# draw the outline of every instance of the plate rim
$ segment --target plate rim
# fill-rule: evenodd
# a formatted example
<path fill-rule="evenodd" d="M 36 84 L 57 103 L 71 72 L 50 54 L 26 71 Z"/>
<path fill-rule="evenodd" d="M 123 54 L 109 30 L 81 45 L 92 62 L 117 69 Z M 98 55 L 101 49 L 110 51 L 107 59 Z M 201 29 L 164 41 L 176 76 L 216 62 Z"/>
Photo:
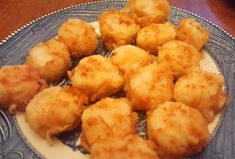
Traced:
<path fill-rule="evenodd" d="M 42 19 L 43 19 L 49 16 L 63 11 L 66 10 L 77 7 L 86 5 L 102 3 L 107 2 L 127 2 L 127 0 L 97 0 L 99 1 L 95 1 L 85 2 L 77 4 L 62 8 L 63 9 L 56 10 L 44 15 L 37 17 L 39 18 L 34 19 L 23 25 L 14 31 L 9 34 L 4 38 L 0 41 L 0 46 L 4 44 L 14 36 L 21 31 L 26 28 Z M 212 25 L 223 32 L 224 33 L 228 36 L 233 40 L 235 40 L 235 37 L 234 37 L 228 32 L 221 27 L 219 26 L 215 23 L 209 20 L 208 20 L 202 16 L 199 15 L 190 11 L 188 11 L 184 9 L 170 5 L 171 8 L 181 11 L 185 13 L 187 13 L 196 17 Z"/>

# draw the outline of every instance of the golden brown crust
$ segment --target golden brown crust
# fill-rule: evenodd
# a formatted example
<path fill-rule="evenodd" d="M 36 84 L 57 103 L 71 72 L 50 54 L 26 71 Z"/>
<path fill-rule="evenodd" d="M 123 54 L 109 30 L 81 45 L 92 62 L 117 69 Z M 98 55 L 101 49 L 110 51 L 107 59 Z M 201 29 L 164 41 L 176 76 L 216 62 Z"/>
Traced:
<path fill-rule="evenodd" d="M 122 138 L 117 138 L 119 137 L 113 138 L 109 138 L 99 141 L 101 142 L 96 143 L 92 146 L 91 153 L 91 159 L 141 159 L 158 159 L 158 156 L 154 149 L 154 148 L 153 144 L 149 141 L 145 141 L 145 140 L 136 135 L 129 135 Z"/>
<path fill-rule="evenodd" d="M 141 29 L 138 33 L 136 41 L 136 45 L 139 47 L 144 49 L 152 54 L 157 54 L 159 47 L 166 43 L 167 42 L 175 39 L 176 35 L 176 32 L 173 25 L 171 23 L 167 22 L 163 24 L 152 24 Z"/>
<path fill-rule="evenodd" d="M 188 18 L 186 18 L 180 21 L 177 31 L 177 39 L 181 40 L 188 43 L 192 45 L 200 51 L 204 46 L 207 42 L 209 38 L 209 33 L 206 29 L 202 27 L 200 23 L 199 23 L 194 19 Z"/>
<path fill-rule="evenodd" d="M 58 34 L 58 38 L 65 43 L 72 57 L 77 58 L 90 55 L 95 51 L 98 46 L 98 34 L 96 33 L 94 28 L 88 23 L 81 19 L 70 19 L 64 23 L 59 29 Z"/>
<path fill-rule="evenodd" d="M 136 36 L 140 28 L 135 22 L 133 19 L 132 19 L 126 14 L 121 13 L 114 9 L 110 9 L 110 10 L 105 11 L 100 15 L 99 20 L 100 30 L 102 39 L 106 46 L 108 50 L 112 50 L 117 47 L 120 46 L 133 43 L 135 42 Z"/>
<path fill-rule="evenodd" d="M 175 100 L 184 103 L 197 109 L 202 113 L 207 120 L 209 122 L 214 121 L 213 120 L 215 116 L 223 107 L 225 105 L 228 98 L 227 93 L 223 90 L 224 86 L 224 82 L 222 77 L 219 75 L 213 73 L 205 72 L 194 72 L 182 77 L 176 82 L 174 90 L 174 96 Z"/>
<path fill-rule="evenodd" d="M 173 88 L 174 90 L 173 78 L 172 73 L 168 66 L 164 64 L 159 64 L 159 66 L 156 62 L 154 63 L 146 66 L 138 69 L 138 70 L 131 72 L 125 76 L 125 81 L 126 81 L 124 89 L 127 93 L 127 97 L 130 101 L 135 109 L 143 110 L 147 110 L 156 108 L 159 104 L 172 100 L 173 96 Z"/>
<path fill-rule="evenodd" d="M 69 87 L 51 87 L 42 91 L 36 95 L 34 97 L 29 103 L 26 108 L 26 119 L 31 128 L 38 133 L 47 140 L 49 144 L 53 143 L 52 137 L 62 132 L 71 130 L 75 128 L 80 124 L 81 120 L 81 114 L 83 110 L 83 104 L 87 103 L 87 97 L 75 88 Z"/>
<path fill-rule="evenodd" d="M 191 45 L 181 41 L 177 40 L 173 40 L 164 44 L 159 50 L 158 55 L 158 62 L 168 64 L 171 69 L 173 73 L 174 77 L 175 80 L 184 75 L 192 71 L 198 70 L 200 69 L 199 64 L 200 61 L 202 57 L 202 54 L 196 50 L 196 48 Z"/>
<path fill-rule="evenodd" d="M 8 108 L 12 107 L 10 108 L 16 107 L 17 110 L 24 111 L 27 104 L 33 97 L 36 94 L 46 87 L 47 87 L 47 85 L 45 81 L 41 79 L 36 71 L 30 67 L 25 65 L 16 65 L 14 66 L 5 66 L 0 69 L 0 106 Z M 12 105 L 13 107 L 10 106 Z"/>
<path fill-rule="evenodd" d="M 204 118 L 198 110 L 191 107 L 178 102 L 166 102 L 166 103 L 159 105 L 160 106 L 150 113 L 148 113 L 147 122 L 148 120 L 148 135 L 149 139 L 155 143 L 160 156 L 164 158 L 180 158 L 193 155 L 199 152 L 207 145 L 209 138 L 209 133 L 206 120 Z"/>
<path fill-rule="evenodd" d="M 134 134 L 135 132 L 135 125 L 137 120 L 137 116 L 136 113 L 132 112 L 132 108 L 127 100 L 123 98 L 119 99 L 113 98 L 104 98 L 94 104 L 90 106 L 84 111 L 82 115 L 82 119 L 83 143 L 85 143 L 84 147 L 88 147 L 88 151 L 92 145 L 97 142 L 108 137 L 123 137 L 129 134 Z"/>
<path fill-rule="evenodd" d="M 90 101 L 94 101 L 112 94 L 115 93 L 121 89 L 124 83 L 124 81 L 122 77 L 119 72 L 118 68 L 113 64 L 109 58 L 106 58 L 100 55 L 91 55 L 93 56 L 86 57 L 82 59 L 79 63 L 72 71 L 68 72 L 69 77 L 71 80 L 74 87 L 78 88 L 83 92 L 89 97 Z"/>
<path fill-rule="evenodd" d="M 71 61 L 69 53 L 65 44 L 60 41 L 56 39 L 52 39 L 44 43 L 40 43 L 35 46 L 31 49 L 30 48 L 29 54 L 27 57 L 25 64 L 30 66 L 37 70 L 40 76 L 44 79 L 49 82 L 58 80 L 64 76 L 71 65 Z"/>

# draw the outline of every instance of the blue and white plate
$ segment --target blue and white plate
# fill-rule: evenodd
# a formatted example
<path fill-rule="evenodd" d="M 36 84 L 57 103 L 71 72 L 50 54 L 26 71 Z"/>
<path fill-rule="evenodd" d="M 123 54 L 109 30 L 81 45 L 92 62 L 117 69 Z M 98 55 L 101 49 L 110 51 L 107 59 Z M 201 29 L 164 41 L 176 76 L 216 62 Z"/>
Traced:
<path fill-rule="evenodd" d="M 194 18 L 210 31 L 210 38 L 204 50 L 205 54 L 205 58 L 201 62 L 201 67 L 205 70 L 222 74 L 225 80 L 225 88 L 229 94 L 230 100 L 221 114 L 218 115 L 213 123 L 209 125 L 211 136 L 208 146 L 199 154 L 191 158 L 204 159 L 235 159 L 235 47 L 235 41 L 233 37 L 214 24 L 192 13 L 173 7 L 172 6 L 169 21 L 177 25 L 182 18 L 190 17 Z M 41 158 L 56 159 L 87 159 L 89 156 L 80 145 L 79 137 L 81 133 L 81 129 L 79 128 L 72 132 L 60 135 L 54 146 L 49 146 L 46 141 L 42 139 L 29 127 L 24 118 L 24 113 L 19 113 L 15 116 L 11 116 L 6 110 L 0 110 L 0 159 L 37 159 Z M 99 33 L 99 28 L 97 22 L 96 22 L 100 13 L 112 7 L 120 9 L 125 5 L 125 1 L 107 1 L 105 2 L 98 2 L 81 4 L 60 10 L 39 18 L 29 23 L 15 31 L 0 43 L 0 67 L 7 65 L 11 65 L 23 63 L 30 48 L 40 42 L 45 41 L 57 35 L 57 31 L 61 24 L 69 18 L 80 18 L 92 23 Z M 138 131 L 142 136 L 145 129 L 145 119 L 144 114 L 139 114 L 140 119 L 138 125 Z M 101 43 L 100 47 L 97 51 L 102 54 L 105 54 Z"/>

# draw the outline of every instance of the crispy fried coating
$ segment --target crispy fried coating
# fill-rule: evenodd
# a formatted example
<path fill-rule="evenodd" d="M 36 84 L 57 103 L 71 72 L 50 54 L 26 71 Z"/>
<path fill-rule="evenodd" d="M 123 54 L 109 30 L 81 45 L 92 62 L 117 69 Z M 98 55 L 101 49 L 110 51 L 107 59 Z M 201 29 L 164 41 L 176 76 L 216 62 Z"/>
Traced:
<path fill-rule="evenodd" d="M 207 42 L 209 38 L 209 33 L 206 29 L 202 27 L 200 23 L 198 23 L 195 19 L 187 18 L 185 19 L 183 19 L 179 24 L 177 31 L 177 39 L 181 40 L 182 41 L 186 42 L 194 46 L 197 50 L 201 50 L 203 47 Z"/>
<path fill-rule="evenodd" d="M 57 87 L 52 87 L 45 89 L 36 95 L 34 97 L 29 103 L 26 108 L 26 119 L 31 128 L 47 140 L 49 144 L 53 144 L 53 136 L 63 132 L 72 130 L 80 124 L 81 120 L 81 114 L 83 110 L 83 104 L 87 102 L 87 97 L 76 89 L 71 87 L 61 87 L 55 86 Z"/>
<path fill-rule="evenodd" d="M 181 41 L 175 40 L 174 40 L 164 44 L 159 50 L 158 55 L 158 62 L 161 63 L 165 63 L 169 65 L 173 73 L 174 79 L 178 79 L 179 77 L 188 73 L 195 70 L 200 70 L 199 63 L 202 57 L 202 53 L 198 52 L 196 48 L 191 45 Z"/>
<path fill-rule="evenodd" d="M 154 63 L 141 68 L 127 75 L 125 81 L 126 81 L 124 89 L 127 93 L 127 97 L 130 101 L 135 109 L 143 110 L 147 110 L 156 108 L 160 104 L 169 101 L 173 98 L 173 88 L 174 90 L 173 78 L 172 73 L 168 66 L 164 64 L 157 64 L 155 61 Z"/>
<path fill-rule="evenodd" d="M 77 58 L 90 55 L 95 51 L 98 46 L 98 34 L 96 33 L 94 28 L 88 23 L 81 19 L 68 19 L 59 29 L 58 34 L 58 38 L 62 40 L 68 48 L 68 49 L 70 53 L 71 57 Z"/>
<path fill-rule="evenodd" d="M 159 159 L 157 154 L 154 149 L 154 145 L 149 141 L 145 141 L 145 140 L 136 135 L 129 135 L 123 138 L 110 138 L 106 139 L 94 144 L 92 147 L 91 152 L 91 159 Z"/>
<path fill-rule="evenodd" d="M 100 15 L 99 19 L 99 23 L 101 35 L 103 41 L 108 50 L 112 50 L 117 47 L 135 42 L 136 36 L 140 28 L 139 25 L 137 25 L 133 19 L 132 19 L 126 14 L 121 13 L 114 9 L 110 9 L 110 10 L 105 11 Z"/>
<path fill-rule="evenodd" d="M 137 119 L 137 115 L 133 112 L 129 102 L 127 99 L 123 98 L 104 98 L 90 106 L 85 110 L 84 111 L 82 115 L 82 129 L 83 133 L 82 138 L 82 144 L 85 148 L 89 150 L 91 146 L 95 143 L 101 141 L 99 140 L 105 139 L 109 137 L 123 137 L 129 134 L 134 134 L 135 132 L 135 127 Z"/>
<path fill-rule="evenodd" d="M 126 73 L 132 70 L 134 70 L 149 64 L 152 62 L 152 58 L 149 54 L 149 53 L 144 50 L 132 45 L 123 45 L 125 46 L 121 46 L 113 50 L 112 53 L 111 59 L 114 64 L 117 65 L 117 66 L 121 72 L 125 74 Z"/>
<path fill-rule="evenodd" d="M 209 122 L 213 121 L 214 118 L 217 113 L 222 109 L 225 104 L 227 100 L 227 95 L 225 91 L 223 90 L 224 84 L 223 78 L 220 75 L 212 73 L 206 72 L 194 72 L 189 74 L 182 77 L 176 82 L 174 90 L 174 96 L 175 100 L 183 103 L 193 107 L 199 110 L 207 120 Z"/>
<path fill-rule="evenodd" d="M 199 152 L 207 145 L 209 138 L 209 132 L 205 118 L 201 114 L 198 110 L 191 107 L 178 102 L 166 102 L 160 105 L 153 111 L 148 113 L 147 118 L 148 135 L 149 139 L 153 141 L 156 145 L 159 153 L 160 158 L 164 157 L 167 158 L 183 158 L 183 156 L 191 156 Z"/>
<path fill-rule="evenodd" d="M 29 51 L 29 55 L 27 57 L 25 64 L 30 66 L 34 68 L 34 69 L 38 71 L 40 76 L 47 81 L 50 82 L 58 80 L 64 76 L 71 65 L 71 61 L 69 53 L 65 44 L 60 41 L 56 39 L 52 39 L 44 43 L 40 43 L 35 46 Z"/>
<path fill-rule="evenodd" d="M 94 101 L 101 98 L 106 97 L 114 93 L 115 93 L 121 89 L 124 83 L 124 81 L 122 77 L 119 72 L 118 68 L 113 64 L 109 58 L 106 58 L 100 55 L 91 55 L 93 56 L 86 57 L 82 59 L 79 63 L 72 71 L 68 72 L 69 78 L 71 79 L 72 83 L 73 86 L 78 88 L 83 92 L 89 97 L 90 101 Z"/>
<path fill-rule="evenodd" d="M 30 67 L 25 65 L 17 65 L 13 66 L 5 66 L 0 69 L 0 108 L 4 107 L 10 109 L 8 110 L 14 109 L 15 106 L 17 110 L 24 111 L 27 104 L 33 97 L 36 94 L 47 86 L 46 82 L 42 79 L 41 79 L 36 71 Z"/>
<path fill-rule="evenodd" d="M 157 54 L 158 50 L 158 48 L 167 42 L 168 42 L 175 39 L 176 35 L 176 32 L 174 28 L 174 25 L 168 22 L 167 22 L 163 24 L 152 24 L 143 28 L 138 32 L 136 42 L 137 46 L 144 49 L 152 54 Z"/>
<path fill-rule="evenodd" d="M 144 27 L 150 25 L 154 23 L 161 23 L 166 22 L 167 18 L 168 15 L 170 10 L 170 6 L 167 0 L 128 0 L 126 7 L 124 7 L 121 11 L 128 14 L 142 27 Z"/>

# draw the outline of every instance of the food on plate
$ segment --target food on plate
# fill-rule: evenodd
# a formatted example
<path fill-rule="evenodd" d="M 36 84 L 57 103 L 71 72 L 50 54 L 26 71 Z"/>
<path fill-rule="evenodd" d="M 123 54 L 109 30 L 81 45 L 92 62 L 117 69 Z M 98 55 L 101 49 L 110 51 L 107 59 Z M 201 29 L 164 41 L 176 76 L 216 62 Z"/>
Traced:
<path fill-rule="evenodd" d="M 144 50 L 132 45 L 123 45 L 125 46 L 121 46 L 113 50 L 112 53 L 111 59 L 113 63 L 117 66 L 122 73 L 126 73 L 144 66 L 149 64 L 152 62 L 152 58 L 150 54 Z"/>
<path fill-rule="evenodd" d="M 198 70 L 200 69 L 199 64 L 200 61 L 202 57 L 202 55 L 196 48 L 191 45 L 181 41 L 175 40 L 174 40 L 164 44 L 159 50 L 158 55 L 158 62 L 168 64 L 171 69 L 173 73 L 174 79 L 178 79 L 179 77 L 184 75 L 192 71 Z"/>
<path fill-rule="evenodd" d="M 60 41 L 56 39 L 52 39 L 44 43 L 40 43 L 35 46 L 31 49 L 30 50 L 26 60 L 25 64 L 30 66 L 36 70 L 37 70 L 40 76 L 44 79 L 49 82 L 55 81 L 60 79 L 64 76 L 71 65 L 71 61 L 69 53 L 65 44 Z"/>
<path fill-rule="evenodd" d="M 157 64 L 155 61 L 154 63 L 138 69 L 138 70 L 132 72 L 127 75 L 125 81 L 126 81 L 124 89 L 127 93 L 127 97 L 130 101 L 133 107 L 133 108 L 141 110 L 147 110 L 156 108 L 160 104 L 173 99 L 173 92 L 174 86 L 173 81 L 173 77 L 172 73 L 170 69 L 167 65 L 163 64 Z"/>
<path fill-rule="evenodd" d="M 167 22 L 163 24 L 152 24 L 143 28 L 139 31 L 137 35 L 136 44 L 137 46 L 146 50 L 153 54 L 157 54 L 158 50 L 158 48 L 167 42 L 174 40 L 176 36 L 176 32 L 174 28 L 174 25 L 168 22 Z"/>
<path fill-rule="evenodd" d="M 112 63 L 110 58 L 106 58 L 100 55 L 91 55 L 93 56 L 86 57 L 82 59 L 79 63 L 72 71 L 68 72 L 68 74 L 73 86 L 79 89 L 83 92 L 89 97 L 90 101 L 94 101 L 101 98 L 108 96 L 119 91 L 122 87 L 124 83 L 124 81 L 117 67 Z"/>
<path fill-rule="evenodd" d="M 7 108 L 11 111 L 17 110 L 24 111 L 27 104 L 33 97 L 33 96 L 39 92 L 43 89 L 47 87 L 47 85 L 45 81 L 39 77 L 38 73 L 35 70 L 28 66 L 24 65 L 16 65 L 14 66 L 5 66 L 0 69 L 0 108 Z"/>
<path fill-rule="evenodd" d="M 90 106 L 83 112 L 82 117 L 82 144 L 87 150 L 90 150 L 91 146 L 95 143 L 100 141 L 101 140 L 106 140 L 106 138 L 111 137 L 124 137 L 129 134 L 134 134 L 135 132 L 135 127 L 137 119 L 137 115 L 133 112 L 129 102 L 127 99 L 123 98 L 104 98 Z"/>
<path fill-rule="evenodd" d="M 206 44 L 209 39 L 209 33 L 206 29 L 202 27 L 200 23 L 199 23 L 194 19 L 190 18 L 186 18 L 180 21 L 177 31 L 177 39 L 181 40 L 182 41 L 186 42 L 194 46 L 197 50 L 201 50 L 205 44 Z"/>
<path fill-rule="evenodd" d="M 91 159 L 159 159 L 157 154 L 154 149 L 154 145 L 150 141 L 146 141 L 140 137 L 136 135 L 129 135 L 122 138 L 109 138 L 96 143 L 92 146 L 91 153 Z"/>
<path fill-rule="evenodd" d="M 98 46 L 98 35 L 93 27 L 93 26 L 81 19 L 69 19 L 59 28 L 58 33 L 58 38 L 64 42 L 68 49 L 70 53 L 71 57 L 78 58 L 85 56 L 91 55 L 95 51 Z"/>
<path fill-rule="evenodd" d="M 178 102 L 166 102 L 163 104 L 159 105 L 156 109 L 151 112 L 148 112 L 147 119 L 148 135 L 149 139 L 153 141 L 156 145 L 159 153 L 160 159 L 163 155 L 166 158 L 182 158 L 187 156 L 191 156 L 199 152 L 207 145 L 209 138 L 209 133 L 207 123 L 205 119 L 198 110 L 191 107 Z"/>
<path fill-rule="evenodd" d="M 178 80 L 175 85 L 174 92 L 174 96 L 175 100 L 183 103 L 193 107 L 199 110 L 207 120 L 209 122 L 213 121 L 214 118 L 217 113 L 222 109 L 225 104 L 227 100 L 227 95 L 225 91 L 223 89 L 224 85 L 224 81 L 222 77 L 220 75 L 212 73 L 206 72 L 193 72 L 178 79 Z"/>
<path fill-rule="evenodd" d="M 170 6 L 167 0 L 128 0 L 126 7 L 123 8 L 122 11 L 123 12 L 128 14 L 142 27 L 150 25 L 154 23 L 162 23 L 167 21 L 167 17 L 169 13 L 170 9 Z"/>
<path fill-rule="evenodd" d="M 139 25 L 136 24 L 134 20 L 130 18 L 127 14 L 122 13 L 114 9 L 112 9 L 102 12 L 99 18 L 99 23 L 101 35 L 103 41 L 108 50 L 112 50 L 117 47 L 120 46 L 133 43 L 135 42 L 136 36 L 140 28 Z"/>
<path fill-rule="evenodd" d="M 48 141 L 49 144 L 53 144 L 53 139 L 54 135 L 57 135 L 63 132 L 72 130 L 80 124 L 81 120 L 81 114 L 83 110 L 83 104 L 87 104 L 87 97 L 76 89 L 71 87 L 62 87 L 56 86 L 45 89 L 36 95 L 34 97 L 28 104 L 26 108 L 25 114 L 26 120 L 32 129 L 39 134 Z"/>

